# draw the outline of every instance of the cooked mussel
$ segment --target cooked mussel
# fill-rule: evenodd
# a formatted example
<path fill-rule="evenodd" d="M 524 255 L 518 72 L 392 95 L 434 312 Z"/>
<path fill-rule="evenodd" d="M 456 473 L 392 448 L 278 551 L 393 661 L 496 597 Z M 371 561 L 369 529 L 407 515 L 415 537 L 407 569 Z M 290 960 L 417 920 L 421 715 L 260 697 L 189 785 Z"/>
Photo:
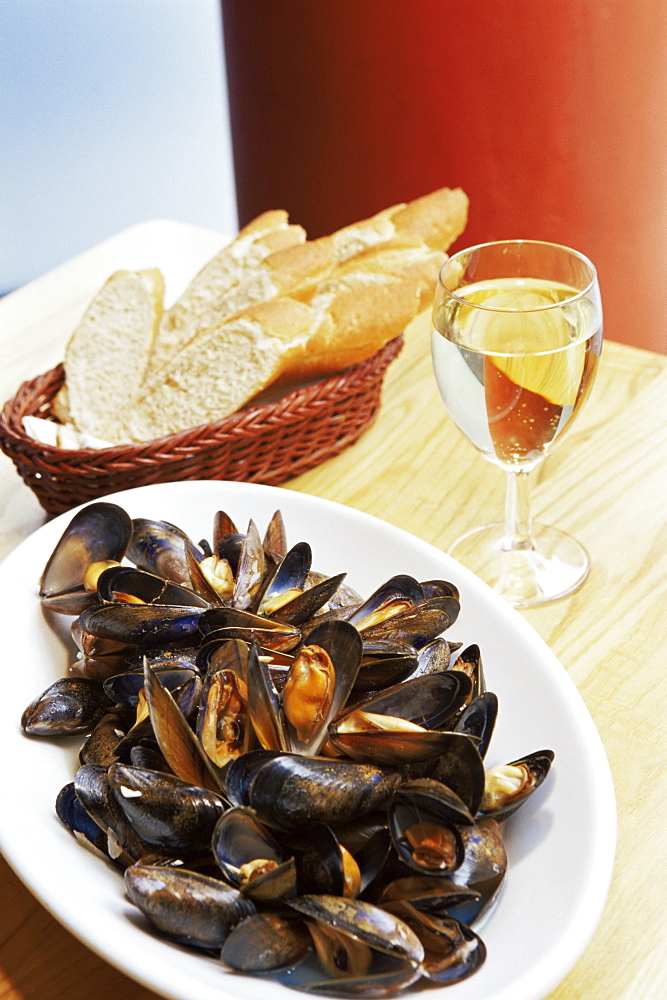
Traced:
<path fill-rule="evenodd" d="M 75 677 L 59 679 L 53 683 L 25 709 L 21 721 L 22 728 L 28 735 L 49 736 L 66 736 L 79 733 L 89 732 L 103 715 L 113 707 L 101 684 L 88 678 Z"/>
<path fill-rule="evenodd" d="M 168 581 L 188 587 L 192 586 L 187 555 L 187 549 L 193 546 L 187 534 L 178 527 L 168 522 L 143 518 L 135 518 L 132 522 L 133 530 L 132 539 L 127 552 L 128 559 L 138 568 L 158 576 Z"/>
<path fill-rule="evenodd" d="M 246 918 L 236 926 L 224 941 L 220 956 L 224 964 L 240 972 L 265 973 L 290 968 L 304 960 L 311 951 L 311 940 L 304 922 L 292 915 L 264 911 Z"/>
<path fill-rule="evenodd" d="M 248 802 L 265 822 L 280 829 L 305 831 L 310 823 L 320 821 L 334 826 L 384 806 L 394 790 L 402 782 L 399 771 L 344 760 L 320 758 L 289 754 L 280 754 L 263 762 L 254 776 L 248 792 Z"/>
<path fill-rule="evenodd" d="M 504 765 L 493 768 L 486 773 L 484 795 L 480 804 L 480 812 L 499 821 L 506 820 L 538 789 L 547 776 L 555 755 L 552 750 L 541 750 L 533 753 Z"/>
<path fill-rule="evenodd" d="M 424 957 L 424 949 L 419 939 L 405 922 L 377 906 L 360 900 L 327 895 L 306 894 L 289 901 L 289 905 L 306 920 L 320 963 L 330 979 L 318 981 L 316 972 L 303 973 L 299 981 L 299 987 L 318 994 L 382 996 L 415 981 L 421 976 L 420 964 Z"/>
<path fill-rule="evenodd" d="M 294 856 L 279 843 L 266 826 L 262 824 L 254 810 L 247 807 L 232 807 L 220 816 L 212 836 L 212 848 L 216 859 L 226 879 L 233 885 L 255 900 L 272 900 L 295 895 L 297 886 L 297 876 Z"/>
<path fill-rule="evenodd" d="M 355 684 L 362 657 L 362 643 L 358 631 L 349 623 L 342 621 L 327 621 L 318 625 L 307 634 L 302 643 L 295 651 L 294 658 L 288 670 L 281 699 L 289 750 L 306 754 L 318 754 L 328 737 L 328 724 L 340 711 L 345 704 Z"/>
<path fill-rule="evenodd" d="M 456 747 L 457 740 L 452 738 L 452 734 L 438 731 L 457 718 L 470 694 L 471 682 L 465 674 L 454 670 L 420 676 L 371 695 L 363 700 L 349 706 L 333 719 L 329 727 L 331 743 L 343 753 L 357 760 L 397 765 L 418 761 L 434 760 Z"/>
<path fill-rule="evenodd" d="M 246 917 L 255 913 L 254 904 L 234 888 L 217 879 L 181 868 L 136 864 L 125 870 L 125 887 L 129 898 L 144 914 L 158 931 L 172 940 L 197 948 L 218 952 L 231 929 Z"/>
<path fill-rule="evenodd" d="M 40 583 L 40 596 L 44 605 L 55 611 L 66 614 L 78 615 L 86 607 L 95 602 L 95 591 L 99 572 L 110 563 L 118 564 L 123 559 L 132 538 L 132 522 L 126 511 L 118 505 L 106 502 L 97 502 L 83 508 L 75 514 L 53 551 L 45 567 Z"/>
<path fill-rule="evenodd" d="M 439 875 L 450 875 L 463 863 L 464 853 L 459 827 L 472 825 L 473 818 L 464 802 L 446 786 L 439 782 L 427 778 L 406 783 L 396 790 L 388 811 L 389 828 L 397 854 L 408 867 L 422 874 Z"/>
<path fill-rule="evenodd" d="M 185 607 L 190 605 L 204 608 L 209 606 L 207 601 L 189 588 L 172 583 L 152 573 L 129 566 L 118 565 L 107 568 L 99 576 L 97 582 L 97 595 L 101 603 L 125 603 L 162 604 Z"/>
<path fill-rule="evenodd" d="M 186 852 L 190 857 L 208 849 L 215 826 L 225 807 L 223 798 L 214 792 L 182 781 L 173 775 L 115 763 L 108 768 L 109 787 L 128 821 L 143 840 L 178 853 Z"/>

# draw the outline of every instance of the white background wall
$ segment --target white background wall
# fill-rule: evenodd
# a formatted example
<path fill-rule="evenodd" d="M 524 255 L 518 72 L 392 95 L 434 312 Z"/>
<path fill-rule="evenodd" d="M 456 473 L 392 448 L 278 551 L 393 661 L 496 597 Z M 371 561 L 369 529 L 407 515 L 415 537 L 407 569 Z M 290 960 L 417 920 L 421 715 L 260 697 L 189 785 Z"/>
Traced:
<path fill-rule="evenodd" d="M 237 224 L 219 0 L 0 0 L 0 293 L 6 293 L 130 225 L 155 218 L 175 219 L 232 234 Z"/>

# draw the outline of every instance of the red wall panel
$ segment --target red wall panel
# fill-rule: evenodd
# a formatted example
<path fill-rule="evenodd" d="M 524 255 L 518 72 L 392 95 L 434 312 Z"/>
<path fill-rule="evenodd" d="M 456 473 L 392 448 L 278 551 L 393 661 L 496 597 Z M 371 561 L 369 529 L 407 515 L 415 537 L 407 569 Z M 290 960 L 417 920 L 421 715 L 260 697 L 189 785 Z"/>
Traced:
<path fill-rule="evenodd" d="M 531 237 L 567 243 L 590 255 L 599 269 L 608 337 L 661 351 L 667 351 L 667 4 L 662 0 L 223 0 L 223 6 L 240 222 L 270 207 L 283 207 L 314 236 L 444 185 L 464 187 L 471 200 L 469 225 L 458 246 L 503 237 Z"/>

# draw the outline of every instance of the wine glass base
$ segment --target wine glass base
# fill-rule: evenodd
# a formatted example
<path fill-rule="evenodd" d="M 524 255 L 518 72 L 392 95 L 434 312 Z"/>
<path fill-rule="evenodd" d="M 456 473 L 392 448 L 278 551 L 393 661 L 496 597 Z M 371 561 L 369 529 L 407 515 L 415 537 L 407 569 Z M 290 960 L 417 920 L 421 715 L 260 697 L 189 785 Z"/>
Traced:
<path fill-rule="evenodd" d="M 553 527 L 534 524 L 532 531 L 532 546 L 524 549 L 510 547 L 502 524 L 491 524 L 474 529 L 460 537 L 447 551 L 450 555 L 472 571 L 515 607 L 529 607 L 547 604 L 573 593 L 582 585 L 589 573 L 590 559 L 585 549 L 570 536 Z"/>

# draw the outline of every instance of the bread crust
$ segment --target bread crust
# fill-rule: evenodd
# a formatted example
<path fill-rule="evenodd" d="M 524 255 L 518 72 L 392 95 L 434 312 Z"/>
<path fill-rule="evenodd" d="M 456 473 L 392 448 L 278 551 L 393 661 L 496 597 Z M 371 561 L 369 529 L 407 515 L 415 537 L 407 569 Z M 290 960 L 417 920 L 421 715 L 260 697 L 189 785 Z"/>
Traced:
<path fill-rule="evenodd" d="M 230 314 L 225 308 L 225 301 L 239 285 L 248 280 L 255 268 L 268 256 L 305 242 L 306 234 L 302 226 L 288 224 L 287 212 L 277 211 L 265 213 L 243 230 L 235 239 L 220 250 L 197 274 L 178 300 L 165 312 L 159 333 L 155 340 L 148 372 L 151 382 L 186 343 L 203 330 Z"/>

